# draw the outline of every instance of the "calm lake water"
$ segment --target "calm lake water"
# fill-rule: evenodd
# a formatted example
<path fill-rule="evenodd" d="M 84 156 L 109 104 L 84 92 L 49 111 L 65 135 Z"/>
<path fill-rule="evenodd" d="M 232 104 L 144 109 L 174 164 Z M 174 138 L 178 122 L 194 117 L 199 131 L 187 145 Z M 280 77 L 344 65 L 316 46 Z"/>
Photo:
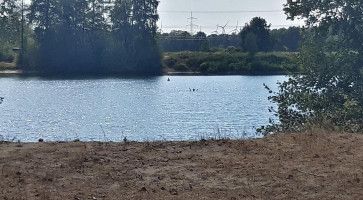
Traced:
<path fill-rule="evenodd" d="M 53 79 L 4 77 L 0 79 L 0 96 L 4 97 L 4 101 L 0 106 L 0 138 L 33 142 L 42 137 L 45 141 L 70 141 L 77 138 L 83 141 L 122 141 L 125 136 L 128 140 L 141 141 L 170 140 L 195 140 L 208 137 L 227 137 L 232 138 L 255 137 L 255 127 L 267 125 L 272 114 L 268 112 L 268 107 L 272 105 L 266 98 L 270 95 L 263 86 L 263 82 L 276 89 L 278 81 L 282 82 L 288 78 L 284 76 L 171 76 L 169 82 L 167 76 L 147 78 L 114 78 L 92 79 Z M 189 91 L 194 88 L 198 91 Z"/>

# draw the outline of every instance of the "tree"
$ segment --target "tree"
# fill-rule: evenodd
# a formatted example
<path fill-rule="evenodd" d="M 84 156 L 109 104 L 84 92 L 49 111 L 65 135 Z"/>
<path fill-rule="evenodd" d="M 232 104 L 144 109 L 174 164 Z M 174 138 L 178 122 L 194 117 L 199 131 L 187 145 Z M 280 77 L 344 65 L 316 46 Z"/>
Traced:
<path fill-rule="evenodd" d="M 35 33 L 39 51 L 33 54 L 39 57 L 37 65 L 40 71 L 48 73 L 66 74 L 73 73 L 131 73 L 156 74 L 161 71 L 161 53 L 155 38 L 156 36 L 156 22 L 158 19 L 157 9 L 159 2 L 156 0 L 119 0 L 115 1 L 93 0 L 32 0 L 28 17 L 30 22 L 35 28 Z"/>
<path fill-rule="evenodd" d="M 299 42 L 300 42 L 302 38 L 300 32 L 303 30 L 299 27 L 289 27 L 288 29 L 284 28 L 271 30 L 271 40 L 273 44 L 273 46 L 272 50 L 277 51 L 283 51 L 298 52 L 299 48 Z"/>
<path fill-rule="evenodd" d="M 196 37 L 200 39 L 206 39 L 207 37 L 206 33 L 205 33 L 201 31 L 199 31 L 198 33 L 197 31 Z"/>
<path fill-rule="evenodd" d="M 0 44 L 1 42 L 0 49 L 0 60 L 4 60 L 8 61 L 12 60 L 13 56 L 12 50 L 15 46 L 20 48 L 21 34 L 21 8 L 18 0 L 3 0 L 0 4 Z"/>
<path fill-rule="evenodd" d="M 271 49 L 270 30 L 270 25 L 268 25 L 266 20 L 257 16 L 250 21 L 250 23 L 245 25 L 239 34 L 239 35 L 241 39 L 241 45 L 244 50 L 246 50 L 245 46 L 248 34 L 254 34 L 256 38 L 256 42 L 258 51 L 268 51 Z"/>
<path fill-rule="evenodd" d="M 246 36 L 245 41 L 244 39 L 244 43 L 243 45 L 245 50 L 249 53 L 249 57 L 253 58 L 256 53 L 257 53 L 258 49 L 257 43 L 257 39 L 256 35 L 252 33 L 248 33 Z"/>
<path fill-rule="evenodd" d="M 115 3 L 111 13 L 111 20 L 113 25 L 114 25 L 112 30 L 113 40 L 117 45 L 114 50 L 114 57 L 119 57 L 121 60 L 117 59 L 110 64 L 116 66 L 121 64 L 122 70 L 126 73 L 151 74 L 157 74 L 161 73 L 161 52 L 156 40 L 156 35 L 157 28 L 156 23 L 159 18 L 157 12 L 157 8 L 160 2 L 156 0 L 120 0 Z"/>
<path fill-rule="evenodd" d="M 363 29 L 363 2 L 359 0 L 323 1 L 293 1 L 289 0 L 285 6 L 285 11 L 289 19 L 293 19 L 297 17 L 305 18 L 307 27 L 304 37 L 304 42 L 301 48 L 297 62 L 304 70 L 303 74 L 299 75 L 294 75 L 286 82 L 279 85 L 280 91 L 270 98 L 272 101 L 277 103 L 279 107 L 277 113 L 281 122 L 278 128 L 282 130 L 298 131 L 309 128 L 313 125 L 318 125 L 324 128 L 335 129 L 353 132 L 359 132 L 363 131 L 363 54 L 363 38 L 361 32 Z"/>

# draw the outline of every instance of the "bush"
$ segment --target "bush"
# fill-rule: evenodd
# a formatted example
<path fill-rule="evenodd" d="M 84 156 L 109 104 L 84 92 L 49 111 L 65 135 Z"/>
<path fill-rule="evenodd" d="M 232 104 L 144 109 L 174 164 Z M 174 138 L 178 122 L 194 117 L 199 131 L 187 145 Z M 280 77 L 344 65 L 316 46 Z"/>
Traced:
<path fill-rule="evenodd" d="M 209 75 L 210 74 L 218 74 L 216 73 L 220 72 L 220 67 L 219 67 L 213 63 L 211 63 L 211 64 L 207 71 Z"/>
<path fill-rule="evenodd" d="M 169 58 L 164 60 L 164 64 L 168 67 L 173 68 L 176 63 L 176 60 L 173 58 Z"/>
<path fill-rule="evenodd" d="M 267 74 L 279 72 L 283 72 L 281 65 L 273 64 L 272 64 L 268 62 L 262 61 L 258 61 L 254 60 L 255 61 L 251 61 L 253 62 L 249 64 L 251 72 L 254 73 L 263 74 Z"/>
<path fill-rule="evenodd" d="M 188 59 L 190 57 L 189 53 L 183 52 L 184 53 L 180 53 L 179 57 L 182 59 Z"/>
<path fill-rule="evenodd" d="M 201 64 L 199 70 L 203 73 L 209 72 L 208 71 L 208 70 L 210 67 L 210 63 L 206 62 L 205 62 Z"/>
<path fill-rule="evenodd" d="M 202 62 L 203 61 L 199 58 L 192 57 L 194 58 L 189 58 L 191 59 L 187 60 L 186 65 L 190 67 L 189 68 L 197 70 L 201 64 Z"/>
<path fill-rule="evenodd" d="M 282 54 L 281 53 L 277 55 L 276 53 L 264 53 L 266 54 L 257 55 L 255 56 L 259 59 L 269 63 L 278 63 L 280 64 L 287 61 L 289 58 L 289 57 Z"/>
<path fill-rule="evenodd" d="M 238 51 L 236 47 L 232 46 L 228 46 L 225 50 L 225 52 L 232 53 L 236 53 Z"/>
<path fill-rule="evenodd" d="M 180 71 L 184 71 L 182 72 L 189 71 L 189 69 L 187 65 L 182 63 L 183 64 L 176 64 L 174 68 L 175 70 Z"/>
<path fill-rule="evenodd" d="M 13 54 L 0 52 L 0 61 L 7 62 L 13 62 L 15 57 Z"/>
<path fill-rule="evenodd" d="M 246 62 L 241 61 L 243 62 L 233 63 L 229 64 L 229 68 L 233 70 L 233 71 L 242 72 L 249 72 L 251 70 L 250 66 L 247 65 Z"/>
<path fill-rule="evenodd" d="M 225 50 L 223 48 L 219 47 L 211 47 L 210 50 L 210 52 L 222 52 Z"/>
<path fill-rule="evenodd" d="M 220 71 L 220 67 L 214 62 L 205 62 L 201 64 L 199 70 L 203 73 L 211 74 L 215 74 Z"/>

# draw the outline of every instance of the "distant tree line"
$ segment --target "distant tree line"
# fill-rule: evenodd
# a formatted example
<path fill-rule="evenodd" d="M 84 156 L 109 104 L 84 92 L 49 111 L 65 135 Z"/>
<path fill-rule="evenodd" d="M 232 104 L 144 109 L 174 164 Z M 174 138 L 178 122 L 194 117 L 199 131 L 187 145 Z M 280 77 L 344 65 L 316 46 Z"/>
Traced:
<path fill-rule="evenodd" d="M 240 48 L 246 52 L 258 52 L 281 51 L 297 52 L 300 40 L 301 40 L 301 34 L 302 28 L 294 27 L 275 29 L 271 30 L 265 19 L 257 17 L 254 17 L 249 23 L 245 25 L 239 33 L 227 34 L 212 34 L 207 36 L 204 32 L 199 32 L 195 35 L 192 35 L 186 31 L 174 30 L 169 33 L 164 33 L 159 35 L 159 39 L 162 49 L 167 52 L 190 51 L 208 51 L 212 48 L 225 48 L 232 47 Z"/>
<path fill-rule="evenodd" d="M 162 48 L 165 52 L 193 51 L 210 51 L 210 47 L 228 48 L 226 47 L 233 46 L 238 47 L 240 40 L 236 34 L 232 35 L 224 34 L 216 35 L 218 34 L 212 34 L 207 36 L 205 32 L 199 32 L 195 35 L 192 36 L 189 32 L 185 31 L 177 30 L 173 30 L 169 33 L 160 34 L 159 39 L 160 44 Z"/>
<path fill-rule="evenodd" d="M 30 5 L 26 10 L 26 23 L 34 28 L 28 32 L 24 51 L 24 59 L 21 66 L 38 70 L 47 73 L 111 73 L 150 74 L 157 74 L 161 72 L 161 53 L 156 39 L 156 23 L 159 18 L 157 11 L 159 0 L 118 0 L 114 1 L 94 0 L 32 0 Z M 9 15 L 13 12 L 19 13 L 19 0 L 4 0 L 1 4 L 1 12 L 3 18 L 15 17 L 15 21 L 19 21 L 19 15 Z M 11 31 L 18 30 L 19 24 L 15 24 Z"/>

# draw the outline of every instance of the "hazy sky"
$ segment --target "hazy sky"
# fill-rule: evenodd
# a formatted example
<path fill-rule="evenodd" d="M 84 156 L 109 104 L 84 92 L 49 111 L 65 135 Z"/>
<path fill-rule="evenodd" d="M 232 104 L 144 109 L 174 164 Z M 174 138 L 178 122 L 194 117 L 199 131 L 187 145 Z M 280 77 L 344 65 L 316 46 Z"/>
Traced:
<path fill-rule="evenodd" d="M 190 24 L 187 19 L 191 16 L 190 12 L 193 11 L 193 17 L 198 18 L 195 22 L 195 24 L 199 25 L 198 28 L 194 28 L 194 31 L 199 31 L 200 29 L 208 34 L 216 30 L 216 26 L 219 25 L 224 26 L 229 20 L 229 22 L 225 30 L 228 33 L 237 27 L 237 20 L 240 27 L 242 26 L 256 16 L 262 17 L 266 19 L 268 23 L 271 23 L 273 28 L 287 27 L 293 25 L 303 25 L 303 21 L 294 21 L 286 20 L 286 16 L 282 10 L 286 0 L 160 0 L 159 12 L 160 16 L 160 20 L 158 24 L 160 27 L 162 22 L 164 32 L 168 32 L 172 29 L 191 30 L 186 24 Z M 252 12 L 254 11 L 270 11 L 268 12 Z M 218 32 L 221 33 L 223 29 L 219 28 Z M 185 12 L 171 12 L 173 11 L 187 11 Z"/>
<path fill-rule="evenodd" d="M 160 19 L 157 26 L 163 26 L 163 32 L 168 32 L 171 30 L 185 30 L 190 31 L 189 22 L 187 19 L 192 14 L 189 12 L 193 11 L 193 17 L 197 18 L 193 23 L 199 26 L 194 28 L 195 33 L 200 30 L 209 34 L 216 31 L 216 25 L 224 26 L 229 20 L 229 22 L 225 29 L 225 33 L 229 33 L 235 29 L 238 21 L 239 28 L 256 16 L 265 18 L 267 22 L 272 24 L 272 28 L 277 28 L 286 27 L 294 25 L 303 25 L 303 21 L 294 21 L 286 20 L 286 17 L 283 11 L 283 4 L 288 0 L 159 0 L 160 2 L 159 9 Z M 222 29 L 220 27 L 217 32 L 222 33 Z M 254 11 L 269 11 L 267 12 L 252 12 Z M 31 0 L 26 0 L 24 1 L 28 2 Z"/>

